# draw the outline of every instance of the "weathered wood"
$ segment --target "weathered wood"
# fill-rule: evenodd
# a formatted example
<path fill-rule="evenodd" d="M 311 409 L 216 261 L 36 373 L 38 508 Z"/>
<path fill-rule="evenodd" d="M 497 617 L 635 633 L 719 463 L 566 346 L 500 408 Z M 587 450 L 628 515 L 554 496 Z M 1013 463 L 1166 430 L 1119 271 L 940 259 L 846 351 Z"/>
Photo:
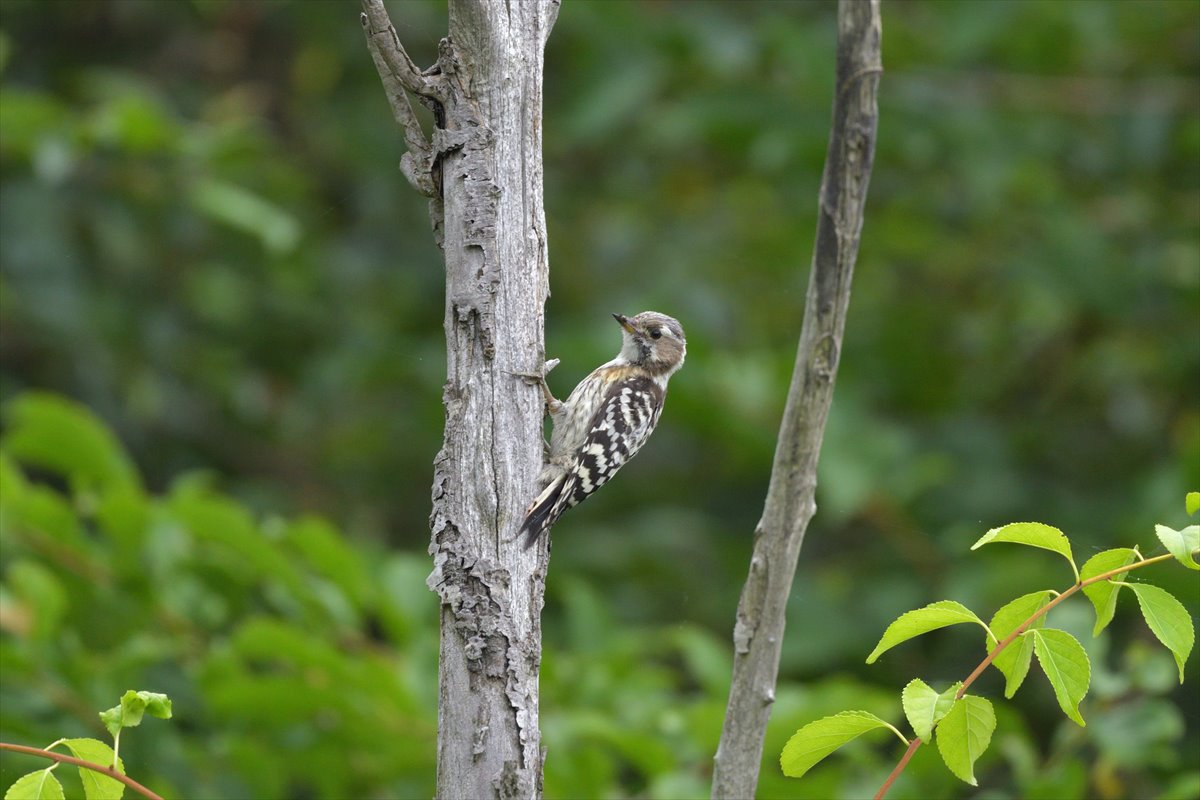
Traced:
<path fill-rule="evenodd" d="M 741 800 L 755 796 L 765 732 L 774 700 L 787 601 L 807 525 L 815 512 L 816 470 L 823 434 L 833 392 L 874 150 L 877 123 L 876 90 L 881 69 L 881 28 L 879 0 L 839 0 L 836 82 L 832 127 L 820 193 L 817 233 L 797 356 L 779 436 L 763 514 L 757 526 L 748 577 L 739 602 L 734 631 L 734 665 L 729 701 L 719 746 L 714 760 L 713 799 Z"/>
<path fill-rule="evenodd" d="M 401 47 L 380 0 L 362 0 L 368 44 L 409 147 L 401 168 L 417 189 L 431 196 L 431 221 L 445 257 L 447 366 L 444 445 L 434 461 L 430 588 L 441 598 L 437 796 L 446 800 L 541 797 L 542 756 L 538 726 L 538 675 L 541 653 L 540 619 L 548 554 L 544 546 L 525 552 L 516 534 L 542 464 L 542 401 L 539 392 L 509 373 L 537 370 L 544 363 L 543 308 L 548 292 L 548 268 L 542 190 L 541 132 L 543 48 L 557 13 L 559 0 L 449 0 L 449 30 L 433 68 L 419 72 Z M 434 110 L 435 127 L 427 139 L 414 118 L 406 91 Z"/>

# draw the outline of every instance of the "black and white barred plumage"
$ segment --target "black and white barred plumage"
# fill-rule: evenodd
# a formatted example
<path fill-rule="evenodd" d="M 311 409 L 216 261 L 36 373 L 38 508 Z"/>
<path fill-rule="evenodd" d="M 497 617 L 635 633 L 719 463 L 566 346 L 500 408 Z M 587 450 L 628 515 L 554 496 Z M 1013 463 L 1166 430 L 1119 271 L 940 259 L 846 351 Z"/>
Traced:
<path fill-rule="evenodd" d="M 618 470 L 639 451 L 653 431 L 661 415 L 669 377 L 682 366 L 686 353 L 686 341 L 682 328 L 676 319 L 654 312 L 644 312 L 632 318 L 614 315 L 623 330 L 623 345 L 619 356 L 590 373 L 564 402 L 556 401 L 542 382 L 548 408 L 554 424 L 548 460 L 540 478 L 543 488 L 528 510 L 521 529 L 527 537 L 526 546 L 531 546 L 569 509 L 579 504 L 613 477 Z"/>

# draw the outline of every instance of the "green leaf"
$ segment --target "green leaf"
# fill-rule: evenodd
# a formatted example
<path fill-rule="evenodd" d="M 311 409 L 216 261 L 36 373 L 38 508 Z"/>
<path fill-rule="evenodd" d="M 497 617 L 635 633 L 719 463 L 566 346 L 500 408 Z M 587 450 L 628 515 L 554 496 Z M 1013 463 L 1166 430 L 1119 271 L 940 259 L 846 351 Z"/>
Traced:
<path fill-rule="evenodd" d="M 975 550 L 986 544 L 1001 542 L 1017 543 L 1048 550 L 1058 553 L 1068 560 L 1074 573 L 1078 576 L 1078 571 L 1074 562 L 1069 541 L 1059 529 L 1042 523 L 1031 522 L 1012 523 L 990 530 L 972 546 L 970 550 Z"/>
<path fill-rule="evenodd" d="M 1086 725 L 1078 709 L 1078 705 L 1088 691 L 1090 680 L 1090 663 L 1083 647 L 1074 637 L 1064 631 L 1054 629 L 1030 630 L 1030 636 L 1034 639 L 1035 651 L 1040 665 L 1050 681 L 1059 704 L 1068 717 L 1081 726 Z"/>
<path fill-rule="evenodd" d="M 989 653 L 1030 617 L 1048 603 L 1052 593 L 1047 589 L 1018 597 L 999 609 L 992 618 L 986 644 Z M 996 656 L 992 663 L 1006 678 L 1005 696 L 1011 698 L 1023 682 L 1028 672 L 1033 654 L 1033 643 L 1027 636 L 1021 635 Z M 1045 615 L 1032 622 L 1030 628 L 1042 628 L 1045 623 Z"/>
<path fill-rule="evenodd" d="M 144 713 L 149 713 L 153 716 L 168 720 L 172 714 L 171 702 L 167 695 L 153 692 L 128 690 L 122 697 L 119 705 L 100 713 L 100 719 L 111 734 L 116 737 L 121 729 L 140 725 Z"/>
<path fill-rule="evenodd" d="M 974 764 L 989 746 L 996 723 L 994 711 L 990 702 L 982 697 L 965 695 L 956 702 L 937 727 L 937 746 L 945 764 L 954 775 L 973 786 L 977 785 L 973 770 Z"/>
<path fill-rule="evenodd" d="M 316 607 L 310 580 L 299 569 L 295 559 L 291 558 L 266 536 L 248 509 L 227 497 L 213 493 L 196 480 L 175 483 L 166 507 L 176 520 L 184 524 L 196 541 L 208 552 L 223 559 L 230 575 L 239 580 L 253 580 L 269 584 L 277 581 L 283 583 L 292 597 Z M 277 597 L 285 593 L 272 593 Z"/>
<path fill-rule="evenodd" d="M 888 626 L 879 642 L 866 660 L 867 665 L 873 663 L 881 654 L 897 644 L 925 633 L 948 626 L 963 623 L 977 623 L 987 631 L 987 626 L 972 612 L 961 604 L 954 601 L 938 601 L 922 608 L 904 613 Z"/>
<path fill-rule="evenodd" d="M 151 521 L 151 501 L 140 489 L 121 487 L 101 492 L 94 514 L 99 530 L 120 548 L 119 555 L 136 562 L 129 574 L 139 574 L 147 568 L 140 557 L 140 549 L 146 537 Z"/>
<path fill-rule="evenodd" d="M 30 155 L 37 149 L 38 144 L 53 136 L 70 132 L 72 123 L 72 113 L 68 106 L 48 93 L 6 86 L 0 92 L 0 130 L 5 131 L 5 149 L 17 154 Z"/>
<path fill-rule="evenodd" d="M 1200 511 L 1200 492 L 1188 492 L 1186 496 L 1185 503 L 1187 514 L 1192 515 Z"/>
<path fill-rule="evenodd" d="M 1083 591 L 1095 608 L 1097 618 L 1092 636 L 1097 636 L 1112 620 L 1121 586 L 1109 579 L 1084 587 Z M 1084 581 L 1114 569 L 1131 564 L 1137 559 L 1137 551 L 1127 548 L 1118 548 L 1100 552 L 1086 562 L 1080 572 L 1080 580 Z"/>
<path fill-rule="evenodd" d="M 942 693 L 937 692 L 919 679 L 914 679 L 902 691 L 902 704 L 907 718 L 917 736 L 925 743 L 931 742 L 933 727 L 949 712 L 955 701 L 955 696 L 962 685 L 961 681 L 956 683 Z"/>
<path fill-rule="evenodd" d="M 1191 617 L 1183 604 L 1167 591 L 1157 586 L 1141 583 L 1126 584 L 1136 595 L 1144 617 L 1152 632 L 1172 653 L 1178 666 L 1180 683 L 1184 681 L 1184 665 L 1193 647 L 1195 636 Z"/>
<path fill-rule="evenodd" d="M 124 727 L 123 720 L 122 706 L 119 705 L 99 713 L 99 717 L 102 723 L 111 735 L 115 738 L 119 736 L 120 730 Z"/>
<path fill-rule="evenodd" d="M 879 728 L 888 728 L 904 739 L 895 728 L 888 723 L 865 711 L 848 711 L 820 719 L 803 726 L 788 740 L 781 753 L 780 762 L 784 775 L 797 778 L 802 776 L 822 759 L 846 743 L 869 731 Z"/>
<path fill-rule="evenodd" d="M 29 487 L 24 475 L 18 466 L 0 449 L 0 537 L 5 536 L 23 517 L 22 509 L 24 499 Z"/>
<path fill-rule="evenodd" d="M 189 199 L 196 210 L 226 225 L 257 237 L 265 249 L 275 255 L 283 255 L 293 250 L 299 242 L 303 231 L 298 220 L 283 208 L 243 187 L 212 178 L 204 178 L 196 182 L 189 191 Z"/>
<path fill-rule="evenodd" d="M 27 774 L 18 779 L 6 792 L 3 800 L 64 800 L 65 796 L 61 785 L 51 772 L 52 767 Z"/>
<path fill-rule="evenodd" d="M 111 777 L 89 769 L 80 768 L 79 771 L 87 800 L 120 800 L 124 790 L 124 785 Z M 114 752 L 108 744 L 92 738 L 65 739 L 59 743 L 67 746 L 75 757 L 98 765 L 112 767 L 114 763 Z M 117 758 L 116 767 L 118 772 L 125 774 L 123 762 Z"/>
<path fill-rule="evenodd" d="M 5 408 L 5 415 L 9 430 L 3 441 L 5 449 L 15 460 L 57 472 L 85 485 L 137 485 L 139 481 L 132 461 L 111 431 L 90 410 L 78 403 L 49 393 L 31 392 L 20 395 Z"/>
<path fill-rule="evenodd" d="M 169 151 L 180 141 L 179 127 L 158 97 L 141 86 L 130 82 L 119 95 L 108 99 L 97 110 L 92 120 L 91 129 L 97 139 L 109 145 L 122 148 L 131 153 L 138 155 Z"/>
<path fill-rule="evenodd" d="M 24 612 L 21 617 L 27 616 L 32 622 L 27 631 L 32 638 L 38 641 L 52 640 L 58 633 L 69 608 L 69 595 L 58 572 L 32 560 L 18 559 L 8 566 L 6 580 L 13 596 L 19 599 Z"/>
<path fill-rule="evenodd" d="M 0 499 L 5 503 L 10 503 L 18 501 L 21 495 L 26 489 L 28 483 L 20 469 L 10 457 L 4 452 L 0 450 Z"/>
<path fill-rule="evenodd" d="M 672 647 L 677 649 L 687 673 L 714 696 L 728 692 L 732 657 L 726 644 L 704 628 L 684 624 L 673 628 L 668 638 Z"/>
<path fill-rule="evenodd" d="M 48 537 L 56 542 L 59 547 L 65 548 L 74 556 L 84 561 L 88 559 L 88 541 L 76 510 L 66 497 L 55 490 L 42 485 L 28 485 L 22 493 L 19 502 L 13 503 L 7 510 L 17 527 L 37 536 Z"/>
<path fill-rule="evenodd" d="M 375 586 L 360 554 L 325 520 L 313 517 L 304 517 L 288 525 L 286 531 L 287 542 L 296 549 L 315 572 L 328 578 L 357 606 L 361 607 L 371 600 L 371 593 Z"/>
<path fill-rule="evenodd" d="M 1194 560 L 1193 553 L 1200 549 L 1200 525 L 1192 525 L 1178 531 L 1163 525 L 1156 525 L 1155 530 L 1158 537 L 1169 552 L 1187 568 L 1200 571 L 1200 565 Z"/>

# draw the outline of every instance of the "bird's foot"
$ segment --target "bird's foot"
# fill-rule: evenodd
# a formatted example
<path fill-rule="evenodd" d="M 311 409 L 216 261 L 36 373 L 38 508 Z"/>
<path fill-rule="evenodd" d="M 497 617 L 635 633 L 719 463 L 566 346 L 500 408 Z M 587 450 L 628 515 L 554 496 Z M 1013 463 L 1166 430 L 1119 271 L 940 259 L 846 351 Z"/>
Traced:
<path fill-rule="evenodd" d="M 527 384 L 538 386 L 542 391 L 547 409 L 552 415 L 560 411 L 563 406 L 562 402 L 555 398 L 546 383 L 545 376 L 560 363 L 560 359 L 555 358 L 545 362 L 540 371 L 530 372 L 510 372 L 509 374 L 524 380 Z"/>

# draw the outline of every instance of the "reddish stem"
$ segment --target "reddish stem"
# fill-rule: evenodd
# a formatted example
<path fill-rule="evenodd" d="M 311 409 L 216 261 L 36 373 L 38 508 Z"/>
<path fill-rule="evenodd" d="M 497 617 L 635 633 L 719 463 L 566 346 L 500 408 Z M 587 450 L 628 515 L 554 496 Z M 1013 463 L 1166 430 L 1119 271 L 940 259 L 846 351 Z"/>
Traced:
<path fill-rule="evenodd" d="M 50 759 L 100 773 L 120 782 L 149 800 L 164 800 L 160 796 L 136 781 L 110 767 L 94 763 L 56 752 L 22 745 L 0 742 L 0 749 L 4 749 Z"/>
<path fill-rule="evenodd" d="M 1168 553 L 1108 571 L 1078 583 L 1066 590 L 1029 617 L 991 651 L 964 681 L 956 696 L 956 700 L 961 698 L 967 689 L 986 669 L 993 661 L 997 655 L 1023 633 L 1030 625 L 1068 597 L 1085 587 L 1123 573 L 1152 564 L 1172 559 L 1173 555 Z M 896 766 L 875 795 L 875 800 L 882 800 L 898 776 L 902 773 L 910 759 L 923 742 L 918 738 L 914 738 Z"/>

